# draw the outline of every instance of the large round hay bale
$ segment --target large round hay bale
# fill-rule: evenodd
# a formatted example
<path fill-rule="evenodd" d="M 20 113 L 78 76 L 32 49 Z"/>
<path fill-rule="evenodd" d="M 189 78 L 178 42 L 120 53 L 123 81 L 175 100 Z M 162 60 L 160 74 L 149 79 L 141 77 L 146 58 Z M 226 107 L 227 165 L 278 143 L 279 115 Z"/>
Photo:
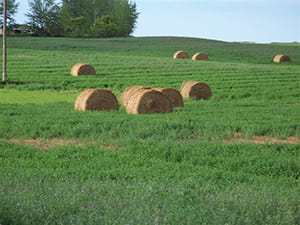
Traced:
<path fill-rule="evenodd" d="M 74 109 L 78 111 L 94 110 L 101 111 L 109 111 L 118 110 L 119 108 L 119 104 L 118 104 L 116 96 L 112 93 L 112 91 L 105 89 L 85 89 L 77 98 L 75 104 Z"/>
<path fill-rule="evenodd" d="M 127 104 L 130 98 L 134 93 L 140 89 L 151 89 L 151 87 L 147 86 L 133 86 L 126 88 L 126 90 L 122 93 L 121 98 L 121 104 L 126 107 Z"/>
<path fill-rule="evenodd" d="M 82 63 L 78 63 L 74 65 L 73 66 L 71 69 L 70 74 L 73 76 L 90 75 L 96 75 L 95 69 L 91 66 L 92 65 Z"/>
<path fill-rule="evenodd" d="M 291 62 L 291 60 L 289 56 L 282 54 L 278 54 L 280 55 L 276 55 L 273 60 L 273 61 L 277 63 L 286 62 Z"/>
<path fill-rule="evenodd" d="M 135 114 L 141 114 L 160 113 L 169 113 L 173 111 L 173 105 L 169 97 L 166 95 L 160 92 L 150 89 L 140 89 L 134 93 L 129 100 L 127 105 L 126 106 L 126 110 L 128 113 Z"/>
<path fill-rule="evenodd" d="M 152 89 L 163 93 L 169 97 L 173 105 L 173 107 L 182 107 L 184 106 L 183 99 L 180 93 L 180 92 L 173 88 L 154 88 Z"/>
<path fill-rule="evenodd" d="M 198 100 L 201 99 L 207 100 L 211 98 L 212 93 L 210 88 L 206 83 L 194 81 L 189 81 L 182 84 L 180 91 L 183 98 L 183 99 L 194 98 Z"/>
<path fill-rule="evenodd" d="M 173 58 L 176 59 L 188 59 L 189 57 L 188 53 L 187 53 L 183 51 L 176 51 L 178 52 L 174 53 Z"/>
<path fill-rule="evenodd" d="M 199 52 L 199 53 L 194 54 L 192 58 L 192 60 L 196 60 L 194 61 L 199 60 L 209 60 L 208 55 L 207 55 L 203 53 Z"/>

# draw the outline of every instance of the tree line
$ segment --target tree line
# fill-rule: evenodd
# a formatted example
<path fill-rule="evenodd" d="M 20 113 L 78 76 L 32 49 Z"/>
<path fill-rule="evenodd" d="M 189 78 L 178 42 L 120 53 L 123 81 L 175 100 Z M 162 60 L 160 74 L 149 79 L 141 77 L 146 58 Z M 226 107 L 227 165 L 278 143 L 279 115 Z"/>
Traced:
<path fill-rule="evenodd" d="M 134 30 L 137 20 L 139 14 L 136 8 L 136 4 L 127 0 L 62 0 L 58 1 L 52 0 L 29 0 L 29 10 L 26 14 L 28 21 L 26 24 L 27 29 L 34 35 L 41 36 L 65 36 L 88 37 L 125 37 L 130 35 Z M 15 0 L 7 0 L 7 18 L 8 28 L 14 27 L 15 23 L 14 16 L 20 4 Z M 3 14 L 3 0 L 1 0 L 1 9 L 0 13 Z M 2 15 L 1 16 L 0 24 L 3 24 Z"/>

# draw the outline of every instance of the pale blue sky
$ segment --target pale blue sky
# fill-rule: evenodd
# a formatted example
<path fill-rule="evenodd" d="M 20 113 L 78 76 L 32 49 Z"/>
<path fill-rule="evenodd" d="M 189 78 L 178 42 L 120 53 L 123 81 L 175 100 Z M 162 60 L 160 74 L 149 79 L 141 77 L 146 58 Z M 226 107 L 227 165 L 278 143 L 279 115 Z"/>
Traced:
<path fill-rule="evenodd" d="M 229 41 L 250 41 L 263 43 L 268 42 L 291 42 L 296 41 L 300 42 L 300 0 L 135 0 L 138 10 L 140 14 L 134 36 L 178 36 L 195 37 L 220 40 Z M 17 22 L 22 22 L 26 21 L 24 14 L 28 9 L 28 0 L 19 0 L 19 12 L 17 15 Z"/>

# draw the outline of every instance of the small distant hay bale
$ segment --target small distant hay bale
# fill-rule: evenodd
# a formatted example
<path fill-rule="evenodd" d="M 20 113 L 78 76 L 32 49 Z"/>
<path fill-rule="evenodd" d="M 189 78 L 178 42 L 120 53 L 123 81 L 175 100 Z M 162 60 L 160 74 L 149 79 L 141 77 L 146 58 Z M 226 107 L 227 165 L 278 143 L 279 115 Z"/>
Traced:
<path fill-rule="evenodd" d="M 72 76 L 91 75 L 96 75 L 95 69 L 92 66 L 88 64 L 80 63 L 78 63 L 74 65 L 73 66 L 71 70 L 70 73 Z"/>
<path fill-rule="evenodd" d="M 78 96 L 75 102 L 74 109 L 77 111 L 85 111 L 89 110 L 104 111 L 111 111 L 118 110 L 119 108 L 119 104 L 118 104 L 116 96 L 112 93 L 112 91 L 105 89 L 86 89 Z"/>
<path fill-rule="evenodd" d="M 192 58 L 192 60 L 196 60 L 194 61 L 201 60 L 209 60 L 208 55 L 207 55 L 203 53 L 199 52 L 199 53 L 194 54 Z"/>
<path fill-rule="evenodd" d="M 273 62 L 279 63 L 284 62 L 291 62 L 291 60 L 289 56 L 282 54 L 278 54 L 280 55 L 277 55 L 274 57 Z"/>
<path fill-rule="evenodd" d="M 175 89 L 171 88 L 154 88 L 152 89 L 163 93 L 169 97 L 173 105 L 173 107 L 182 107 L 184 106 L 183 99 L 180 93 L 180 92 Z"/>
<path fill-rule="evenodd" d="M 188 59 L 189 57 L 188 53 L 187 53 L 183 51 L 176 51 L 178 52 L 174 53 L 173 58 L 176 59 Z"/>
<path fill-rule="evenodd" d="M 133 86 L 126 88 L 126 90 L 122 93 L 121 98 L 121 102 L 122 106 L 123 106 L 127 107 L 126 106 L 130 98 L 134 93 L 140 89 L 151 89 L 151 87 L 147 86 Z"/>
<path fill-rule="evenodd" d="M 189 81 L 184 83 L 183 83 L 181 87 L 180 92 L 183 98 L 183 99 L 194 98 L 198 100 L 201 99 L 207 100 L 211 98 L 212 93 L 210 88 L 206 83 L 194 81 Z"/>
<path fill-rule="evenodd" d="M 150 89 L 140 89 L 134 93 L 130 98 L 127 105 L 126 106 L 126 112 L 133 114 L 142 114 L 161 113 L 169 113 L 173 111 L 173 105 L 169 97 L 166 95 L 160 92 Z"/>

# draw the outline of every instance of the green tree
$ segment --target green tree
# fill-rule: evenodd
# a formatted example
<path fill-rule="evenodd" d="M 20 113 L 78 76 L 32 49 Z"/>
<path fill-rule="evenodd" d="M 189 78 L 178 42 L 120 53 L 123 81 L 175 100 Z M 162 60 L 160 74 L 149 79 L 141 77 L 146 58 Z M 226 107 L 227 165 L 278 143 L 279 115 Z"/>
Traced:
<path fill-rule="evenodd" d="M 112 7 L 111 8 L 113 0 L 95 0 L 93 1 L 94 7 L 94 22 L 95 22 L 97 18 L 101 18 L 103 16 L 107 15 L 111 15 Z"/>
<path fill-rule="evenodd" d="M 72 34 L 78 36 L 95 35 L 100 37 L 129 36 L 133 32 L 138 17 L 138 13 L 136 11 L 136 5 L 133 3 L 129 3 L 128 0 L 63 0 L 62 13 L 62 17 L 63 25 L 67 31 Z"/>
<path fill-rule="evenodd" d="M 69 23 L 69 27 L 72 31 L 75 36 L 85 36 L 87 35 L 84 35 L 89 33 L 89 27 L 87 26 L 86 19 L 84 16 L 80 16 L 78 17 L 74 17 L 70 18 Z"/>
<path fill-rule="evenodd" d="M 137 4 L 128 2 L 128 0 L 117 0 L 119 1 L 114 1 L 112 8 L 112 16 L 114 21 L 118 26 L 118 36 L 129 36 L 134 30 L 137 20 L 139 14 L 136 9 L 136 5 Z"/>
<path fill-rule="evenodd" d="M 7 24 L 9 25 L 13 25 L 15 23 L 14 16 L 17 11 L 19 4 L 14 0 L 7 0 Z M 0 21 L 2 27 L 3 21 L 3 0 L 0 0 L 1 4 L 0 5 Z"/>
<path fill-rule="evenodd" d="M 61 11 L 62 21 L 62 25 L 64 26 L 65 30 L 74 35 L 79 36 L 83 36 L 87 35 L 90 31 L 89 30 L 90 25 L 93 24 L 94 20 L 94 15 L 93 0 L 63 0 L 62 13 Z"/>
<path fill-rule="evenodd" d="M 32 28 L 34 33 L 38 35 L 51 35 L 55 36 L 57 35 L 61 35 L 63 31 L 63 27 L 61 25 L 61 10 L 60 5 L 56 4 L 54 0 L 31 0 L 33 1 L 29 1 L 30 12 L 26 15 L 29 19 L 29 24 Z"/>
<path fill-rule="evenodd" d="M 113 21 L 110 16 L 106 15 L 105 15 L 100 18 L 97 18 L 95 23 L 92 27 L 93 34 L 98 37 L 113 37 L 117 36 L 118 32 L 118 27 Z"/>

